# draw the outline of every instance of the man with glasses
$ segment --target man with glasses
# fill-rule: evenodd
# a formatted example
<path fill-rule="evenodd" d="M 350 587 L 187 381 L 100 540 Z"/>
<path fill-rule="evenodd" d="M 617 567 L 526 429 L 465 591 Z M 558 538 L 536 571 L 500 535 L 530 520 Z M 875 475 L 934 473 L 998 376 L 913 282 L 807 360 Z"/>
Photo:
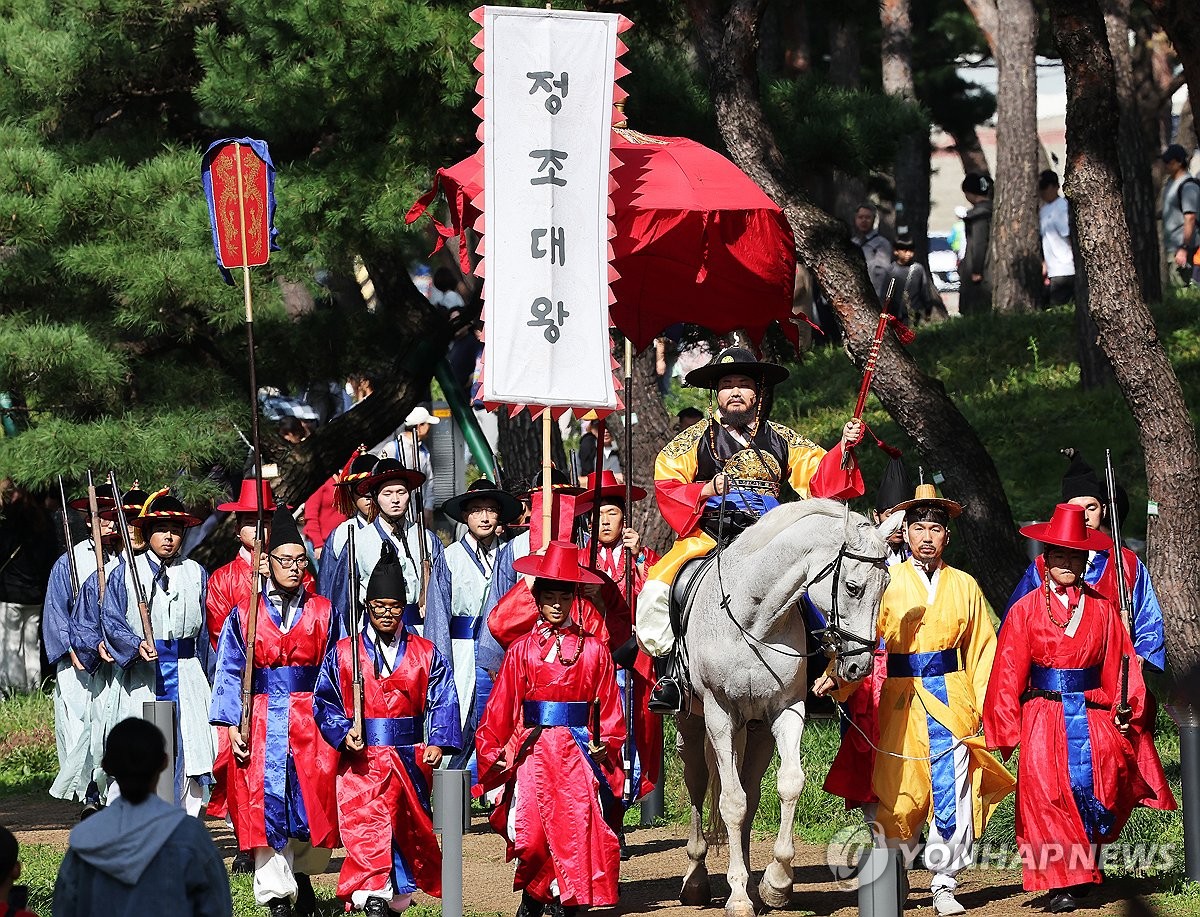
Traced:
<path fill-rule="evenodd" d="M 467 533 L 445 550 L 443 562 L 449 576 L 449 589 L 430 590 L 426 613 L 424 634 L 451 663 L 460 703 L 465 748 L 450 761 L 453 768 L 466 768 L 474 757 L 474 734 L 490 693 L 492 681 L 487 669 L 477 664 L 476 645 L 481 635 L 482 614 L 494 580 L 499 543 L 498 526 L 510 523 L 521 515 L 522 507 L 518 500 L 484 477 L 472 483 L 466 492 L 449 499 L 441 508 L 447 516 L 467 526 Z"/>
<path fill-rule="evenodd" d="M 441 894 L 441 854 L 432 824 L 429 792 L 433 769 L 447 752 L 456 753 L 462 746 L 458 701 L 447 659 L 427 640 L 406 631 L 401 623 L 407 599 L 406 576 L 392 545 L 385 543 L 365 590 L 368 619 L 357 632 L 339 641 L 326 657 L 318 681 L 312 711 L 324 739 L 339 756 L 336 782 L 341 831 L 346 854 L 338 880 L 337 896 L 369 917 L 388 917 L 407 908 L 418 888 L 435 897 Z M 355 729 L 354 655 L 358 656 L 362 688 L 362 730 Z"/>
<path fill-rule="evenodd" d="M 337 753 L 322 741 L 312 715 L 313 693 L 322 660 L 341 635 L 340 621 L 327 600 L 303 586 L 309 558 L 292 514 L 280 504 L 273 518 L 267 564 L 270 575 L 255 598 L 258 606 L 252 655 L 247 653 L 248 616 L 242 607 L 232 609 L 220 634 L 210 722 L 226 729 L 236 766 L 228 770 L 229 807 L 240 849 L 254 852 L 254 899 L 277 917 L 315 913 L 317 903 L 308 875 L 325 871 L 332 849 L 339 846 L 334 777 Z M 250 734 L 241 734 L 243 676 L 249 655 L 252 659 Z"/>

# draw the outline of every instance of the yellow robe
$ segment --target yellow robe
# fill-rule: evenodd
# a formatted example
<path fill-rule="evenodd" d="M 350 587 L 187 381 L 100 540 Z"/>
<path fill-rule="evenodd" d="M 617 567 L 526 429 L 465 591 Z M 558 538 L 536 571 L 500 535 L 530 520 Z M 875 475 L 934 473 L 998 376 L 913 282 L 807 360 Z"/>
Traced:
<path fill-rule="evenodd" d="M 924 759 L 930 754 L 927 712 L 969 747 L 976 838 L 981 836 L 992 810 L 1015 786 L 1015 780 L 995 757 L 987 752 L 980 732 L 981 711 L 996 649 L 996 634 L 987 605 L 977 582 L 966 573 L 948 566 L 942 566 L 933 603 L 928 606 L 928 586 L 911 559 L 890 569 L 891 580 L 883 598 L 877 629 L 889 653 L 908 654 L 957 649 L 962 668 L 945 676 L 947 704 L 941 702 L 926 689 L 919 678 L 889 677 L 884 681 L 878 710 L 881 751 Z M 873 775 L 873 790 L 880 800 L 877 819 L 887 837 L 908 839 L 916 835 L 930 816 L 932 805 L 931 766 L 929 760 L 907 760 L 877 753 Z"/>

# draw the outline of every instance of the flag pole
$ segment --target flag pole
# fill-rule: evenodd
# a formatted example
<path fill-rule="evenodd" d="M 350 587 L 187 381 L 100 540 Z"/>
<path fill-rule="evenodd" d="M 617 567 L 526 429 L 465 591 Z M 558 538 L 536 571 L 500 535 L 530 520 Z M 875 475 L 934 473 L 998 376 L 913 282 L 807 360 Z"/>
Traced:
<path fill-rule="evenodd" d="M 255 350 L 254 343 L 252 293 L 249 269 L 249 255 L 246 230 L 246 207 L 242 165 L 242 144 L 235 142 L 234 149 L 236 160 L 236 182 L 238 201 L 239 234 L 242 260 L 251 414 L 251 438 L 254 463 L 256 510 L 256 527 L 251 559 L 247 607 L 246 660 L 242 681 L 242 712 L 240 726 L 241 738 L 248 749 L 251 741 L 250 721 L 252 698 L 252 679 L 259 600 L 260 582 L 258 571 L 265 533 L 265 516 L 263 500 L 263 476 L 258 407 Z"/>
<path fill-rule="evenodd" d="M 542 413 L 542 531 L 543 535 L 541 548 L 545 549 L 551 540 L 552 508 L 551 459 L 551 446 L 552 442 L 551 429 L 552 418 L 550 409 L 546 406 Z"/>

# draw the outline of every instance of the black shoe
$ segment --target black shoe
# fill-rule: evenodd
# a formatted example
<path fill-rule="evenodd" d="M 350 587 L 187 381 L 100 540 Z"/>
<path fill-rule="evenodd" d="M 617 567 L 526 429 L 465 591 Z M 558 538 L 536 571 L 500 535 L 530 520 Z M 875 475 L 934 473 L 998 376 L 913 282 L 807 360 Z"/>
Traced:
<path fill-rule="evenodd" d="M 271 917 L 292 917 L 293 913 L 292 906 L 290 901 L 287 897 L 271 899 L 267 905 Z"/>
<path fill-rule="evenodd" d="M 1070 891 L 1063 889 L 1057 889 L 1050 892 L 1049 898 L 1046 907 L 1047 912 L 1057 914 L 1073 912 L 1077 909 L 1077 902 L 1075 897 Z"/>
<path fill-rule="evenodd" d="M 652 690 L 648 702 L 648 708 L 651 713 L 662 715 L 668 715 L 680 712 L 682 708 L 682 694 L 679 683 L 673 676 L 664 675 L 657 681 Z"/>
<path fill-rule="evenodd" d="M 297 917 L 312 917 L 316 914 L 317 904 L 315 893 L 308 874 L 296 873 L 295 878 L 297 885 L 297 896 L 293 911 Z"/>
<path fill-rule="evenodd" d="M 373 896 L 367 898 L 363 908 L 363 912 L 366 917 L 390 917 L 390 911 L 389 902 L 381 897 Z"/>
<path fill-rule="evenodd" d="M 252 874 L 254 871 L 254 854 L 250 851 L 239 851 L 233 859 L 230 869 L 231 874 Z"/>
<path fill-rule="evenodd" d="M 629 859 L 631 855 L 630 849 L 627 844 L 624 830 L 619 830 L 617 834 L 619 845 L 620 860 L 625 861 Z"/>
<path fill-rule="evenodd" d="M 545 906 L 542 902 L 536 900 L 527 892 L 523 892 L 521 903 L 516 913 L 516 917 L 543 917 Z"/>
<path fill-rule="evenodd" d="M 571 906 L 564 906 L 557 897 L 551 906 L 551 917 L 576 917 L 579 909 L 577 905 Z"/>
<path fill-rule="evenodd" d="M 79 821 L 82 821 L 103 809 L 104 807 L 101 801 L 98 786 L 94 780 L 88 783 L 85 793 L 85 804 L 79 816 Z"/>

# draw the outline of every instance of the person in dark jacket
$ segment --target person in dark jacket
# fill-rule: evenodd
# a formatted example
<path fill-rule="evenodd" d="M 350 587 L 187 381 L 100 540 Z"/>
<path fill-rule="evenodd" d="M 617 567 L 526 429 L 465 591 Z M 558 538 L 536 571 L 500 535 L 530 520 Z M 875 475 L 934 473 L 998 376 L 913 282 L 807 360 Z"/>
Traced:
<path fill-rule="evenodd" d="M 49 516 L 32 496 L 7 477 L 0 480 L 0 696 L 15 691 L 35 690 L 42 677 L 39 633 L 42 607 L 51 570 L 59 552 Z"/>
<path fill-rule="evenodd" d="M 961 280 L 959 307 L 960 315 L 979 314 L 990 310 L 992 293 L 992 275 L 989 255 L 994 183 L 990 177 L 979 173 L 968 173 L 961 186 L 965 197 L 971 205 L 964 218 L 966 241 L 959 269 Z"/>
<path fill-rule="evenodd" d="M 130 717 L 115 726 L 109 736 L 102 766 L 120 787 L 121 797 L 71 830 L 68 850 L 57 876 L 53 900 L 53 917 L 110 917 L 115 914 L 170 912 L 175 917 L 231 917 L 232 905 L 229 883 L 220 854 L 202 821 L 186 814 L 182 809 L 153 794 L 161 773 L 169 767 L 162 733 L 150 722 Z"/>

